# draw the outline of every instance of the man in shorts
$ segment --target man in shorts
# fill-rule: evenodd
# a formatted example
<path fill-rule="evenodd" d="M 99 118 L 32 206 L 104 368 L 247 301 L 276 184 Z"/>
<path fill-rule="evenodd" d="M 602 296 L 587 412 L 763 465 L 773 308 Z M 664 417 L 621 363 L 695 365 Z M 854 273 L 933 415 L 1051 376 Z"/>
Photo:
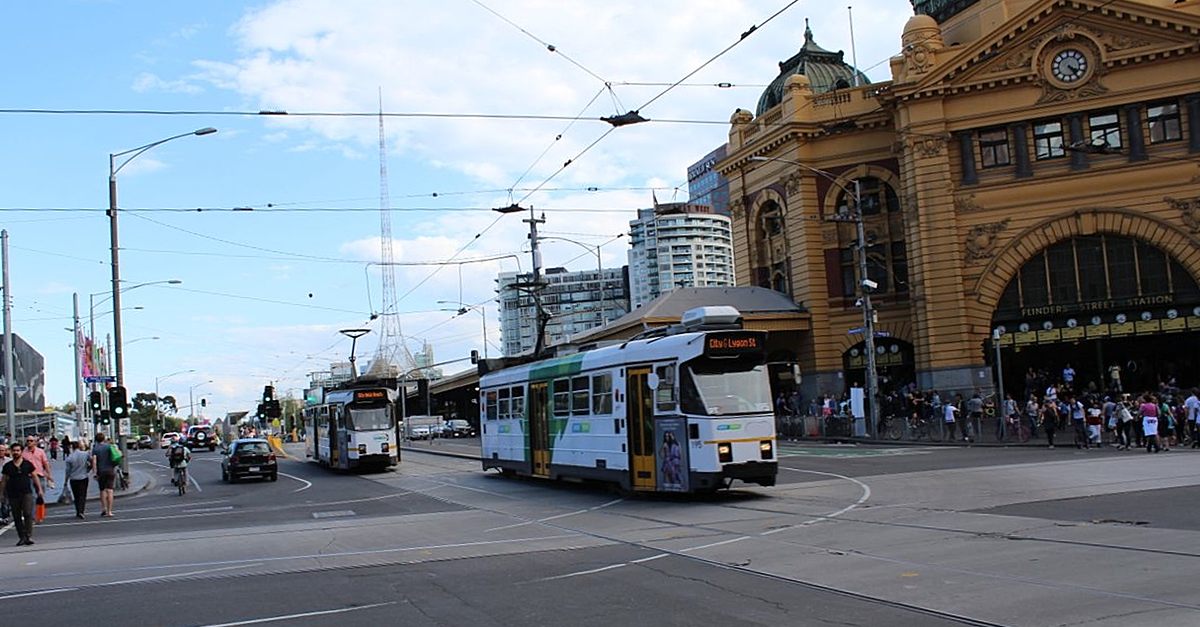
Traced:
<path fill-rule="evenodd" d="M 105 433 L 97 433 L 95 439 L 95 443 L 92 449 L 92 467 L 95 472 L 95 476 L 99 486 L 101 510 L 101 517 L 112 517 L 114 490 L 117 469 L 112 457 L 112 445 L 106 441 Z"/>

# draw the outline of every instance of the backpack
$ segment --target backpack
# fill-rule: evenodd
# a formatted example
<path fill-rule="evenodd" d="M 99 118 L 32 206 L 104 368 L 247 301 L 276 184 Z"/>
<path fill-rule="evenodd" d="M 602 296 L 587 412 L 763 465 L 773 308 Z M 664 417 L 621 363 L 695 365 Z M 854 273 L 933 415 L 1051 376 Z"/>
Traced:
<path fill-rule="evenodd" d="M 177 446 L 172 448 L 170 455 L 170 460 L 173 464 L 183 460 L 185 456 L 184 448 L 181 446 Z"/>

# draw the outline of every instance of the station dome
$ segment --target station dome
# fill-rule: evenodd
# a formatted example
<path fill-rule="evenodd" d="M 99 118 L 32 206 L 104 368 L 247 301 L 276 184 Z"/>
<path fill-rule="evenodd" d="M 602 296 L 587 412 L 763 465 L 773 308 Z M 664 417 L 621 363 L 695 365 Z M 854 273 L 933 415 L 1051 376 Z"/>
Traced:
<path fill-rule="evenodd" d="M 802 75 L 806 77 L 814 93 L 823 93 L 839 88 L 850 87 L 855 84 L 854 78 L 857 73 L 859 85 L 870 84 L 869 78 L 844 61 L 843 51 L 833 52 L 823 49 L 814 40 L 807 18 L 803 44 L 798 52 L 790 58 L 779 63 L 780 73 L 767 87 L 760 98 L 755 115 L 759 116 L 782 102 L 787 80 L 793 75 Z"/>

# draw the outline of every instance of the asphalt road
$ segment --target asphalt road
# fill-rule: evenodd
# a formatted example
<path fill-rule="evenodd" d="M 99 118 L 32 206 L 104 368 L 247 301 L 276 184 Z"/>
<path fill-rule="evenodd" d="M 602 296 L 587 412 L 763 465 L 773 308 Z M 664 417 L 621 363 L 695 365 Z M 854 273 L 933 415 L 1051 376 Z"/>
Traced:
<path fill-rule="evenodd" d="M 134 452 L 131 462 L 151 471 L 157 483 L 141 495 L 118 499 L 115 519 L 75 521 L 68 508 L 53 508 L 50 519 L 35 530 L 36 547 L 6 547 L 13 533 L 0 533 L 0 603 L 14 615 L 37 615 L 51 625 L 100 620 L 115 624 L 194 625 L 291 624 L 531 625 L 535 624 L 934 625 L 1200 625 L 1200 602 L 1194 601 L 1194 574 L 1200 566 L 1200 530 L 1186 522 L 1200 489 L 1200 455 L 1184 453 L 1147 457 L 1104 451 L 930 447 L 858 447 L 788 444 L 781 447 L 780 485 L 773 488 L 743 487 L 704 498 L 630 496 L 594 486 L 511 479 L 480 471 L 478 461 L 407 450 L 397 471 L 365 474 L 331 472 L 297 460 L 281 460 L 279 482 L 220 483 L 218 454 L 198 453 L 191 469 L 199 488 L 180 498 L 170 487 L 161 451 Z M 1095 522 L 1132 507 L 1162 512 L 1151 526 Z M 460 441 L 416 445 L 470 451 L 473 443 Z"/>

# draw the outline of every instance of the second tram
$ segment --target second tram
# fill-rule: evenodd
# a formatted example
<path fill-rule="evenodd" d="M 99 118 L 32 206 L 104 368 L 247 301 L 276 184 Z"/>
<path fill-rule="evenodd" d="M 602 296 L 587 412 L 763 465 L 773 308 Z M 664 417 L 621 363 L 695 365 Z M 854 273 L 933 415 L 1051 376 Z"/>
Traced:
<path fill-rule="evenodd" d="M 731 307 L 705 307 L 685 313 L 682 324 L 618 344 L 516 366 L 484 374 L 480 380 L 482 468 L 533 477 L 610 481 L 632 491 L 669 492 L 708 492 L 728 487 L 735 480 L 772 487 L 777 477 L 775 421 L 766 365 L 765 332 L 741 330 L 740 314 Z"/>
<path fill-rule="evenodd" d="M 397 445 L 394 409 L 397 391 L 382 387 L 334 390 L 326 392 L 322 403 L 305 408 L 304 417 L 306 456 L 323 466 L 342 469 L 369 468 L 384 468 L 398 465 L 400 449 Z"/>

